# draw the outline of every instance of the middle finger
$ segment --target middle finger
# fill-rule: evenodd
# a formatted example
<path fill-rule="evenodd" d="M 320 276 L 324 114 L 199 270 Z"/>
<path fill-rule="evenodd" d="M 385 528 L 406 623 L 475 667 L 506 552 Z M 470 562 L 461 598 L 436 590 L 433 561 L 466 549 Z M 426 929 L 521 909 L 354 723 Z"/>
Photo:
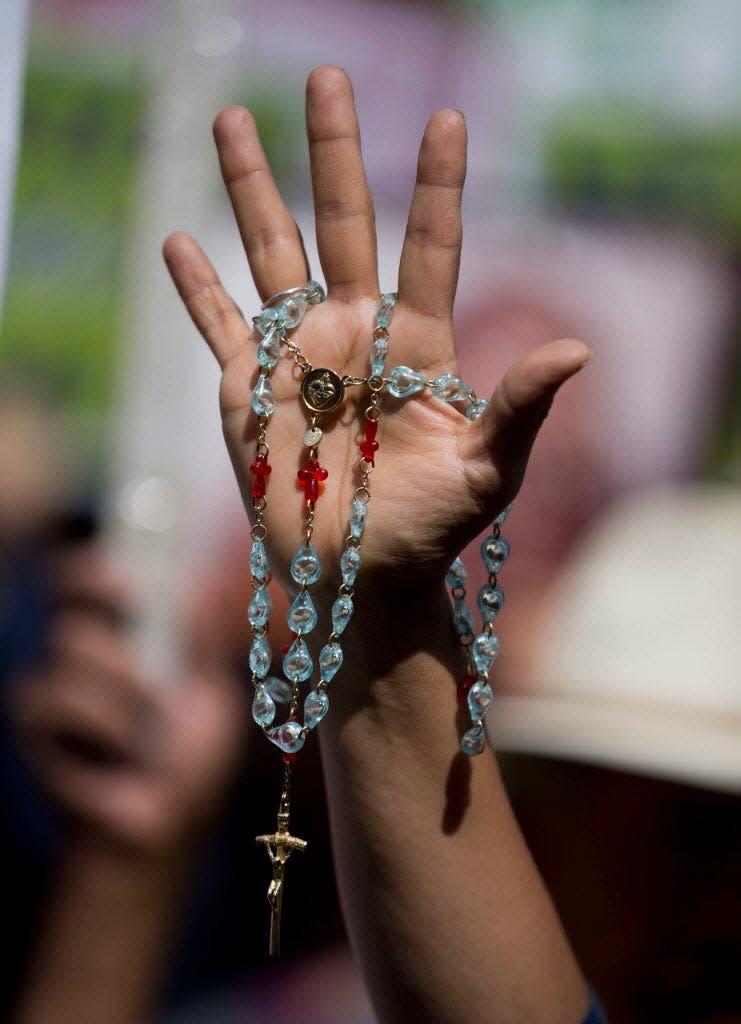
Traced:
<path fill-rule="evenodd" d="M 358 122 L 350 79 L 342 69 L 328 66 L 315 69 L 309 77 L 307 84 L 306 115 L 314 196 L 317 245 L 329 292 L 340 293 L 348 299 L 378 294 L 376 241 L 374 211 L 363 163 Z"/>

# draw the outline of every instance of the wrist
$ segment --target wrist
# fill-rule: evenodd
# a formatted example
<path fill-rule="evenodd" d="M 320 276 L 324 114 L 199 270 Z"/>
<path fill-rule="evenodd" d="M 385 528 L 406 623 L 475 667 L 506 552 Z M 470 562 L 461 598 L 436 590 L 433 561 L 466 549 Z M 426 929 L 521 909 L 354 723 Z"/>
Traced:
<path fill-rule="evenodd" d="M 442 582 L 414 587 L 377 586 L 366 581 L 355 587 L 353 598 L 355 610 L 342 639 L 348 670 L 369 682 L 385 678 L 401 669 L 409 660 L 421 655 L 429 655 L 454 672 L 465 663 L 453 627 L 450 603 Z"/>
<path fill-rule="evenodd" d="M 332 709 L 323 726 L 324 730 L 343 730 L 348 719 L 361 717 L 368 729 L 378 728 L 388 735 L 398 731 L 407 733 L 411 739 L 419 727 L 422 736 L 429 736 L 429 729 L 448 732 L 457 717 L 456 685 L 466 673 L 465 657 L 454 631 L 450 603 L 441 581 L 434 586 L 396 590 L 365 585 L 355 593 L 356 610 L 343 636 L 343 670 L 329 691 Z"/>

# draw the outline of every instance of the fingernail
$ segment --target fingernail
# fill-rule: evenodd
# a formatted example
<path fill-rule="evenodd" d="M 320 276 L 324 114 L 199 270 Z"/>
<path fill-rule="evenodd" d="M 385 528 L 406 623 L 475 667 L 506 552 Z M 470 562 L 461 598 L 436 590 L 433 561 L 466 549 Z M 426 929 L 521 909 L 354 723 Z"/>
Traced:
<path fill-rule="evenodd" d="M 592 360 L 594 356 L 594 349 L 588 348 L 589 354 L 585 360 L 579 365 L 579 370 L 581 370 L 587 366 Z"/>

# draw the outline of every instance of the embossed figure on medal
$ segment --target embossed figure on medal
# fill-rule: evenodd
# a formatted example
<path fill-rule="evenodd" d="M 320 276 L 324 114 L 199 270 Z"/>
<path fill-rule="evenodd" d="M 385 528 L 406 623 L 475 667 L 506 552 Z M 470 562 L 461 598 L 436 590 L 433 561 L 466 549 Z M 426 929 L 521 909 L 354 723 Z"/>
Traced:
<path fill-rule="evenodd" d="M 342 638 L 354 612 L 354 586 L 361 567 L 361 543 L 368 519 L 369 480 L 380 445 L 378 433 L 382 393 L 401 400 L 427 391 L 446 403 L 462 403 L 464 415 L 473 421 L 487 405 L 457 374 L 442 374 L 431 380 L 408 366 L 395 366 L 384 376 L 389 349 L 389 328 L 397 297 L 394 293 L 382 295 L 377 306 L 370 350 L 370 374 L 359 377 L 341 375 L 329 367 L 314 367 L 298 346 L 294 334 L 311 306 L 325 300 L 324 289 L 315 281 L 273 295 L 253 319 L 258 337 L 257 356 L 261 370 L 252 393 L 251 406 L 257 417 L 257 445 L 252 466 L 252 545 L 249 562 L 254 592 L 247 611 L 253 637 L 249 657 L 253 688 L 252 717 L 284 757 L 284 774 L 276 832 L 256 837 L 269 853 L 273 873 L 268 892 L 270 911 L 270 953 L 280 952 L 280 927 L 287 861 L 293 852 L 306 850 L 306 841 L 291 835 L 289 828 L 293 766 L 308 736 L 329 711 L 328 687 L 343 664 Z M 267 482 L 271 473 L 267 427 L 276 405 L 269 377 L 284 347 L 302 372 L 299 395 L 309 417 L 303 439 L 306 460 L 296 475 L 303 493 L 304 537 L 290 565 L 290 574 L 298 588 L 286 616 L 293 640 L 283 652 L 283 678 L 271 675 L 272 654 L 267 637 L 271 613 L 269 560 L 266 545 Z M 324 572 L 312 540 L 317 504 L 330 474 L 319 458 L 323 418 L 334 413 L 342 404 L 347 387 L 367 387 L 369 400 L 364 408 L 356 483 L 350 504 L 348 532 L 339 564 L 341 582 L 331 610 L 331 630 L 318 655 L 318 679 L 311 685 L 315 667 L 305 637 L 317 627 L 318 615 L 311 591 Z M 468 674 L 458 685 L 459 699 L 467 704 L 471 722 L 461 739 L 461 751 L 470 756 L 482 753 L 487 743 L 483 720 L 493 698 L 489 674 L 500 648 L 493 624 L 505 601 L 497 576 L 510 550 L 500 532 L 511 506 L 494 521 L 492 534 L 484 539 L 480 550 L 489 577 L 476 598 L 483 624 L 479 632 L 465 599 L 467 574 L 461 558 L 455 558 L 445 578 L 451 589 L 455 629 L 466 654 Z M 275 725 L 278 704 L 288 706 L 285 721 Z M 303 683 L 308 685 L 299 720 Z"/>

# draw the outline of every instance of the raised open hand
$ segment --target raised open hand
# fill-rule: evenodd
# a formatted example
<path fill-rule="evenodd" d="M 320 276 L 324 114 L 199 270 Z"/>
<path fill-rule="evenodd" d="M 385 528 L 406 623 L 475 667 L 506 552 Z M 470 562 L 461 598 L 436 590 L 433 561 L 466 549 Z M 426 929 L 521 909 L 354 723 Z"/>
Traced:
<path fill-rule="evenodd" d="M 458 752 L 481 753 L 485 745 L 481 720 L 460 738 L 456 722 L 456 687 L 464 668 L 443 586 L 443 573 L 459 550 L 515 496 L 540 424 L 558 387 L 589 360 L 589 350 L 579 342 L 561 340 L 533 352 L 508 370 L 483 414 L 474 422 L 427 390 L 404 400 L 384 394 L 359 583 L 366 590 L 343 645 L 353 669 L 332 692 L 333 709 L 320 733 L 339 886 L 353 947 L 363 965 L 379 1021 L 483 1019 L 520 1020 L 577 1020 L 586 1007 L 585 986 L 515 826 L 493 758 L 481 757 L 463 767 Z M 379 296 L 373 207 L 365 176 L 350 81 L 341 69 L 324 66 L 309 75 L 307 117 L 319 254 L 327 285 L 328 300 L 311 308 L 291 339 L 314 366 L 357 377 L 367 376 L 375 307 Z M 430 118 L 421 145 L 416 183 L 400 265 L 387 369 L 405 364 L 431 379 L 457 370 L 452 318 L 461 247 L 460 203 L 466 164 L 466 130 L 460 113 L 444 109 Z M 176 285 L 197 326 L 223 367 L 221 402 L 226 440 L 248 512 L 259 423 L 249 401 L 259 373 L 254 335 L 194 240 L 179 233 L 167 239 L 163 252 Z M 278 195 L 249 112 L 233 107 L 216 117 L 215 134 L 223 174 L 258 291 L 263 300 L 310 280 L 299 231 Z M 271 465 L 265 519 L 272 569 L 286 579 L 289 564 L 304 538 L 304 499 L 295 477 L 306 459 L 303 437 L 310 420 L 298 397 L 302 371 L 290 359 L 281 357 L 269 376 L 276 401 L 267 429 Z M 291 761 L 328 709 L 327 685 L 343 659 L 335 629 L 319 655 L 320 680 L 304 700 L 303 726 L 299 719 L 299 683 L 309 679 L 313 668 L 300 628 L 283 664 L 293 695 L 288 721 L 271 729 L 275 707 L 263 679 L 270 668 L 264 627 L 253 625 L 254 716 L 288 760 L 276 834 L 260 838 L 286 859 L 296 838 L 287 834 Z M 321 587 L 338 583 L 338 563 L 346 542 L 350 499 L 360 482 L 359 449 L 368 387 L 353 387 L 334 420 L 322 423 L 321 462 L 330 474 L 318 500 L 312 540 L 322 563 Z M 273 861 L 271 935 L 279 933 L 282 873 Z"/>
<path fill-rule="evenodd" d="M 588 347 L 568 339 L 543 346 L 514 364 L 496 388 L 486 411 L 475 423 L 428 392 L 402 401 L 384 396 L 369 526 L 363 540 L 363 572 L 384 580 L 401 581 L 412 567 L 415 581 L 440 575 L 458 551 L 513 498 L 520 485 L 533 441 L 558 387 L 590 359 Z M 315 367 L 330 367 L 340 374 L 367 375 L 375 305 L 379 297 L 373 205 L 365 176 L 351 83 L 342 69 L 321 66 L 308 77 L 306 115 L 313 184 L 318 249 L 327 285 L 327 301 L 310 309 L 293 339 Z M 399 269 L 398 306 L 392 324 L 387 368 L 404 363 L 429 377 L 457 372 L 452 316 L 462 240 L 460 205 L 466 165 L 466 128 L 460 112 L 442 109 L 430 118 L 421 144 L 417 177 Z M 193 319 L 222 367 L 221 404 L 225 437 L 246 506 L 250 510 L 251 466 L 255 453 L 257 419 L 249 403 L 258 372 L 255 334 L 224 290 L 210 262 L 191 237 L 178 232 L 166 240 L 163 252 L 176 286 Z M 252 116 L 242 108 L 228 108 L 216 117 L 214 132 L 224 178 L 258 292 L 264 300 L 311 278 L 298 228 L 280 198 L 260 144 Z M 268 543 L 275 555 L 274 568 L 285 580 L 287 567 L 302 538 L 302 495 L 295 478 L 302 459 L 302 438 L 309 421 L 298 396 L 301 371 L 292 360 L 281 358 L 270 376 L 277 406 L 267 428 L 272 472 L 268 486 Z M 318 509 L 313 540 L 331 582 L 347 535 L 348 505 L 358 481 L 358 446 L 367 388 L 348 388 L 344 407 L 324 428 L 320 460 L 330 473 Z"/>

